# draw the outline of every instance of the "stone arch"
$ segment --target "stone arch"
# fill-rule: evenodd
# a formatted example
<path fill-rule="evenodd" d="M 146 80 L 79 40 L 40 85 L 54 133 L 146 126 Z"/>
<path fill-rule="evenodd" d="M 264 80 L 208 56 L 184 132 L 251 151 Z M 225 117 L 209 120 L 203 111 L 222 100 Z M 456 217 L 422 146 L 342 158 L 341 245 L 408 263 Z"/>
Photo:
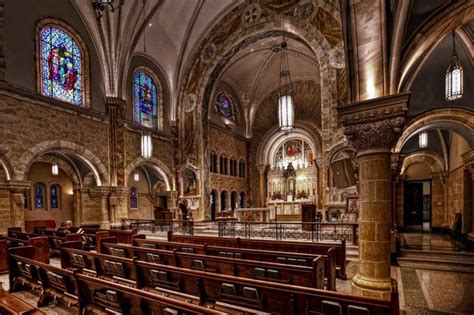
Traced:
<path fill-rule="evenodd" d="M 332 162 L 338 153 L 348 150 L 349 151 L 354 151 L 355 153 L 355 149 L 351 146 L 349 144 L 347 141 L 342 141 L 344 142 L 340 142 L 332 147 L 327 155 L 327 159 L 326 161 L 328 166 Z"/>
<path fill-rule="evenodd" d="M 125 170 L 125 183 L 127 183 L 128 179 L 131 174 L 139 165 L 144 164 L 150 166 L 156 170 L 160 174 L 164 181 L 168 191 L 172 191 L 176 189 L 174 189 L 174 183 L 171 170 L 160 160 L 156 157 L 152 157 L 148 159 L 142 157 L 138 157 L 133 161 L 129 163 Z"/>
<path fill-rule="evenodd" d="M 211 31 L 208 37 L 203 40 L 193 59 L 195 61 L 188 73 L 181 92 L 179 104 L 184 104 L 184 99 L 188 93 L 192 93 L 197 96 L 195 104 L 210 106 L 209 99 L 204 102 L 205 94 L 205 88 L 211 80 L 213 84 L 219 74 L 219 65 L 226 64 L 229 59 L 240 49 L 263 37 L 271 35 L 276 35 L 283 34 L 283 30 L 292 30 L 286 35 L 293 36 L 302 41 L 307 45 L 314 54 L 321 68 L 321 77 L 325 76 L 329 71 L 328 63 L 330 56 L 330 52 L 332 48 L 324 35 L 317 28 L 310 24 L 304 28 L 292 19 L 287 19 L 284 24 L 280 15 L 267 17 L 264 21 L 250 27 L 246 27 L 239 31 L 233 32 L 223 43 L 222 47 L 217 47 L 211 42 L 216 32 Z M 206 63 L 202 57 L 205 49 L 210 48 L 220 51 L 215 54 L 210 62 Z M 220 22 L 212 30 L 225 29 L 224 24 L 229 21 L 224 16 Z M 229 15 L 236 14 L 235 10 L 240 11 L 248 4 L 246 3 L 231 12 Z M 204 66 L 209 70 L 202 73 Z M 211 78 L 214 73 L 215 77 Z M 206 97 L 210 98 L 210 94 Z"/>
<path fill-rule="evenodd" d="M 448 9 L 443 10 L 413 36 L 414 40 L 410 44 L 401 62 L 400 73 L 400 78 L 397 88 L 399 92 L 409 91 L 416 76 L 421 67 L 441 40 L 448 34 L 467 22 L 474 19 L 474 4 L 469 1 L 459 1 L 452 4 Z"/>
<path fill-rule="evenodd" d="M 259 165 L 272 165 L 273 161 L 271 160 L 279 146 L 288 140 L 295 139 L 302 139 L 306 141 L 310 146 L 314 154 L 314 157 L 320 157 L 322 153 L 322 148 L 321 143 L 319 138 L 315 136 L 312 132 L 301 128 L 298 128 L 289 135 L 286 135 L 278 130 L 270 130 L 264 137 L 262 141 L 261 141 L 257 150 L 257 157 Z"/>
<path fill-rule="evenodd" d="M 445 171 L 445 164 L 442 158 L 430 152 L 415 152 L 404 158 L 403 163 L 400 174 L 403 175 L 407 168 L 411 165 L 417 163 L 424 163 L 430 167 L 432 173 L 439 173 Z"/>
<path fill-rule="evenodd" d="M 55 140 L 51 141 L 45 141 L 30 148 L 21 156 L 16 164 L 17 176 L 17 180 L 25 180 L 29 169 L 31 165 L 37 158 L 46 153 L 53 152 L 60 152 L 70 154 L 78 158 L 87 165 L 94 175 L 97 186 L 108 185 L 109 181 L 109 175 L 105 166 L 97 156 L 89 150 L 78 144 L 73 142 L 61 140 Z"/>
<path fill-rule="evenodd" d="M 3 155 L 0 155 L 0 166 L 3 170 L 5 174 L 5 179 L 7 180 L 11 180 L 16 177 L 15 176 L 14 169 L 7 158 Z"/>
<path fill-rule="evenodd" d="M 424 130 L 437 129 L 445 129 L 456 132 L 461 135 L 467 140 L 471 147 L 474 147 L 474 119 L 473 112 L 467 109 L 453 108 L 447 109 L 438 109 L 419 115 L 413 119 L 406 125 L 402 134 L 392 151 L 395 153 L 400 153 L 404 145 L 411 137 Z"/>
<path fill-rule="evenodd" d="M 55 159 L 54 157 L 47 155 L 49 156 L 41 156 L 34 161 L 35 162 L 42 162 L 46 163 L 51 164 L 55 161 L 58 165 L 59 169 L 60 169 L 69 176 L 73 184 L 73 189 L 78 189 L 83 187 L 82 182 L 83 184 L 82 179 L 79 172 L 76 168 L 65 161 L 61 159 Z"/>

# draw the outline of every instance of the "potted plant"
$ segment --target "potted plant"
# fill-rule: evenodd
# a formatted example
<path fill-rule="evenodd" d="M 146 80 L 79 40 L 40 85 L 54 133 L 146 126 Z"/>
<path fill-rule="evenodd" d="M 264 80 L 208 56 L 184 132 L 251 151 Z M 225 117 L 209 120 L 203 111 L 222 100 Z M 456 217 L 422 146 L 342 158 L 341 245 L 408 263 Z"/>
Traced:
<path fill-rule="evenodd" d="M 332 211 L 330 215 L 331 217 L 331 221 L 333 222 L 337 222 L 340 218 L 342 214 L 343 213 L 339 210 L 334 210 L 336 211 Z"/>

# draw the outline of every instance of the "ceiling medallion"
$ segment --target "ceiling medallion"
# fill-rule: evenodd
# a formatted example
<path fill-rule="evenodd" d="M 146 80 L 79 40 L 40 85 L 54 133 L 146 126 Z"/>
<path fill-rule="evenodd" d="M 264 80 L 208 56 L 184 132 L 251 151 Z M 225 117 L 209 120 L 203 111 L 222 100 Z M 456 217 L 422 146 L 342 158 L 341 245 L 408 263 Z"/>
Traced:
<path fill-rule="evenodd" d="M 316 14 L 318 8 L 316 3 L 312 1 L 308 1 L 299 4 L 295 7 L 293 15 L 298 20 L 302 20 L 306 21 L 311 18 Z"/>
<path fill-rule="evenodd" d="M 192 111 L 194 109 L 197 99 L 196 95 L 192 93 L 188 93 L 184 101 L 184 103 L 185 111 L 188 112 Z"/>
<path fill-rule="evenodd" d="M 204 48 L 203 53 L 203 59 L 205 63 L 212 61 L 215 56 L 216 50 L 216 46 L 212 43 L 210 44 Z"/>
<path fill-rule="evenodd" d="M 345 57 L 344 46 L 343 42 L 340 42 L 333 47 L 329 53 L 329 62 L 332 67 L 338 69 L 343 69 L 345 66 Z"/>
<path fill-rule="evenodd" d="M 258 4 L 254 3 L 246 7 L 242 15 L 242 23 L 246 26 L 255 23 L 260 19 L 261 13 L 261 8 Z"/>

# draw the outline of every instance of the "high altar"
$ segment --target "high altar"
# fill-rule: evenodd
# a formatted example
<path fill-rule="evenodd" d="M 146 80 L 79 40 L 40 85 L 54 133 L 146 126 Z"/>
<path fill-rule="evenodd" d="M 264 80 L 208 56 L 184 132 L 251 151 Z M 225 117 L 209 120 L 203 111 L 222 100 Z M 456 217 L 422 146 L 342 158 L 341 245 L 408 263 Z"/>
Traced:
<path fill-rule="evenodd" d="M 302 221 L 302 204 L 317 204 L 317 168 L 314 162 L 311 147 L 303 140 L 295 139 L 285 142 L 275 153 L 274 163 L 267 175 L 267 207 L 275 211 L 277 221 Z"/>

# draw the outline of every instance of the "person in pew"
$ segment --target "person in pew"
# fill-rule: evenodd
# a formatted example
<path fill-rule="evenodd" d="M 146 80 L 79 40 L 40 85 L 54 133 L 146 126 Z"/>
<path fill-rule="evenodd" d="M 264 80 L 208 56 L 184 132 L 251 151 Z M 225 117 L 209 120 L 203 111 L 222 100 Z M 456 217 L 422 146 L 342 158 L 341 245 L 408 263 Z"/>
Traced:
<path fill-rule="evenodd" d="M 61 227 L 56 231 L 56 235 L 61 237 L 65 236 L 71 232 L 70 229 L 72 226 L 72 221 L 67 221 L 62 223 L 61 222 Z"/>

